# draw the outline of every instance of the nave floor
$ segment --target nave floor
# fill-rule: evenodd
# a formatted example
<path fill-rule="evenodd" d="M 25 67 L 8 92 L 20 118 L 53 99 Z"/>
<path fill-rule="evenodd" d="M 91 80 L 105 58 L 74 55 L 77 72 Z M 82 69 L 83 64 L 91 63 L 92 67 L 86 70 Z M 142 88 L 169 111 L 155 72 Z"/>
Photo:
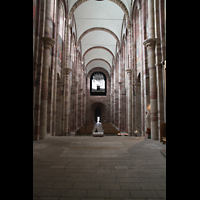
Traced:
<path fill-rule="evenodd" d="M 154 200 L 152 199 L 162 200 L 166 199 L 166 157 L 159 151 L 166 148 L 166 146 L 159 142 L 141 137 L 124 137 L 112 136 L 98 137 L 86 136 L 82 137 L 64 136 L 58 136 L 54 137 L 48 136 L 45 140 L 33 141 L 33 200 L 120 200 Z"/>

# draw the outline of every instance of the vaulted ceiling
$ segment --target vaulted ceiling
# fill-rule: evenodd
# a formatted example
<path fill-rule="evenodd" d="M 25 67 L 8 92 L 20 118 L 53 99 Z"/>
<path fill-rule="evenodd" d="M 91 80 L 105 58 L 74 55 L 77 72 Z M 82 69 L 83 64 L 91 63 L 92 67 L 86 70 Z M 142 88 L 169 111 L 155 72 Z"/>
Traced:
<path fill-rule="evenodd" d="M 121 38 L 122 24 L 125 13 L 123 9 L 116 3 L 122 2 L 124 7 L 123 8 L 127 9 L 130 15 L 131 6 L 134 0 L 68 0 L 69 11 L 71 10 L 74 4 L 80 2 L 80 3 L 73 13 L 75 19 L 77 34 L 77 41 L 81 44 L 82 50 L 82 55 L 85 62 L 85 66 L 87 66 L 87 72 L 95 67 L 102 67 L 106 69 L 110 74 L 110 67 L 112 67 L 112 61 L 115 56 L 116 50 L 116 45 L 120 40 Z"/>

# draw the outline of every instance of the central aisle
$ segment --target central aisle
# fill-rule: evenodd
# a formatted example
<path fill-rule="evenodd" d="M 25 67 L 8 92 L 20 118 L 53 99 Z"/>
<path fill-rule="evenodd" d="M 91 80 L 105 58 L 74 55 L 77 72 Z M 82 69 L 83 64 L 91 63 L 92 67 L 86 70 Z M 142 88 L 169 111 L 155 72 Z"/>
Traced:
<path fill-rule="evenodd" d="M 84 137 L 50 136 L 43 140 L 33 141 L 33 199 L 36 200 L 67 200 L 71 199 L 82 200 L 104 200 L 113 199 L 117 200 L 134 199 L 145 199 L 162 200 L 166 199 L 166 158 L 159 150 L 166 149 L 166 145 L 164 145 L 158 141 L 146 139 L 142 137 L 114 137 L 110 136 L 104 137 Z"/>
<path fill-rule="evenodd" d="M 96 122 L 98 123 L 95 123 L 93 130 L 94 132 L 96 128 L 97 129 L 99 133 L 100 132 L 101 132 L 105 131 L 103 130 L 101 122 Z"/>

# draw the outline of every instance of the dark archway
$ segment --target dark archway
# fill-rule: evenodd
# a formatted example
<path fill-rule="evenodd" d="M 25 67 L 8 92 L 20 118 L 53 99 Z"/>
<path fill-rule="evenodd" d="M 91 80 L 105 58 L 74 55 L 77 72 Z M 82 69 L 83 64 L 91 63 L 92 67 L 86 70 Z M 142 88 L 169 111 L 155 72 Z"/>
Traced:
<path fill-rule="evenodd" d="M 98 106 L 95 110 L 95 120 L 93 121 L 97 122 L 97 117 L 100 117 L 99 123 L 100 121 L 101 123 L 101 108 L 99 107 Z"/>

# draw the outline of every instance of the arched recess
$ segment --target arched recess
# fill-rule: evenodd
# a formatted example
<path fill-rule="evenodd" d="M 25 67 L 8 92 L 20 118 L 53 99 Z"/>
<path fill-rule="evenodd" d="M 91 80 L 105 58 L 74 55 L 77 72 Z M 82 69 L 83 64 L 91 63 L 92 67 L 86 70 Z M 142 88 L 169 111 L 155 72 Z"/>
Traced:
<path fill-rule="evenodd" d="M 108 120 L 106 114 L 106 110 L 107 108 L 105 104 L 101 102 L 96 102 L 92 104 L 91 107 L 91 119 L 92 117 L 91 121 L 96 121 L 97 118 L 95 117 L 100 116 L 100 118 L 101 122 L 105 120 L 106 121 Z"/>
<path fill-rule="evenodd" d="M 93 121 L 98 122 L 96 121 L 101 122 L 101 108 L 100 107 L 96 107 L 95 111 L 95 115 L 94 119 L 96 119 Z M 98 120 L 98 118 L 99 118 L 99 119 Z"/>

